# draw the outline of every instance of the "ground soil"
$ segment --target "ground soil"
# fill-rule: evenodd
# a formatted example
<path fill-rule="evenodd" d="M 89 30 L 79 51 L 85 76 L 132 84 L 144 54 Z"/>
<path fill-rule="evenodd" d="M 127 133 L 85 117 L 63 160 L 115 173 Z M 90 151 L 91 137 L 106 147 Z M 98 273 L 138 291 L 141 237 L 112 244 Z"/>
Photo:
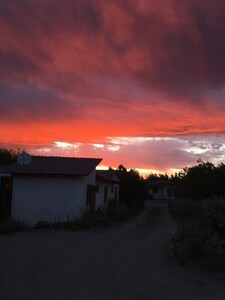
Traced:
<path fill-rule="evenodd" d="M 5 300 L 30 299 L 28 300 L 44 299 L 111 300 L 149 299 L 154 300 L 190 300 L 225 299 L 225 275 L 221 273 L 211 273 L 196 265 L 180 266 L 173 257 L 170 247 L 170 237 L 174 230 L 174 224 L 168 213 L 167 203 L 160 201 L 156 201 L 146 205 L 149 206 L 141 214 L 130 221 L 109 229 L 96 229 L 89 231 L 74 232 L 50 230 L 41 230 L 32 232 L 18 233 L 0 236 L 0 299 Z"/>

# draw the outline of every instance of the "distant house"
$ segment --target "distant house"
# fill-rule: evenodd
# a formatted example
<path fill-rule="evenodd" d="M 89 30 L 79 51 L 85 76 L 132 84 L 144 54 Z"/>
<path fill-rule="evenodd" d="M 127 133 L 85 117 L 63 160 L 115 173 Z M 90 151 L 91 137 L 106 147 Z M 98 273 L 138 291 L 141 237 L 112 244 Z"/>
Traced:
<path fill-rule="evenodd" d="M 154 199 L 173 199 L 175 196 L 175 188 L 173 183 L 165 180 L 161 180 L 163 181 L 158 181 L 149 183 L 149 195 Z"/>
<path fill-rule="evenodd" d="M 102 159 L 88 158 L 75 158 L 57 157 L 31 156 L 23 154 L 18 163 L 16 163 L 0 168 L 0 217 L 10 217 L 22 220 L 32 225 L 36 224 L 36 222 L 44 220 L 50 222 L 71 220 L 79 218 L 86 209 L 95 208 L 96 184 L 96 166 L 100 163 Z"/>
<path fill-rule="evenodd" d="M 119 179 L 116 174 L 113 170 L 109 169 L 110 170 L 97 170 L 96 173 L 96 185 L 97 183 L 96 192 L 96 206 L 107 206 L 108 202 L 111 200 L 116 200 L 116 202 L 119 198 Z"/>

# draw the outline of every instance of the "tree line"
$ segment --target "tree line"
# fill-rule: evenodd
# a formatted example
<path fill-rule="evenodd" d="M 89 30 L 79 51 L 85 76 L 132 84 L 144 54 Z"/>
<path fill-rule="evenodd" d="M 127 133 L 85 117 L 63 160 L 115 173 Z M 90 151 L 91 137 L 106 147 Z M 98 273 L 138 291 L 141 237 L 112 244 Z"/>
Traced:
<path fill-rule="evenodd" d="M 22 152 L 18 149 L 17 151 L 10 149 L 10 150 L 2 148 L 0 148 L 0 167 L 2 166 L 16 162 L 17 156 Z"/>
<path fill-rule="evenodd" d="M 191 167 L 185 167 L 180 172 L 173 175 L 161 174 L 150 174 L 144 179 L 137 170 L 133 169 L 127 170 L 121 163 L 115 171 L 120 181 L 120 200 L 126 202 L 129 207 L 140 208 L 144 206 L 144 200 L 148 199 L 148 188 L 150 182 L 162 181 L 165 180 L 173 183 L 176 190 L 177 197 L 195 199 L 199 199 L 208 198 L 212 196 L 216 196 L 220 197 L 225 195 L 225 165 L 222 163 L 216 166 L 210 162 L 204 162 L 200 159 L 197 164 Z M 2 166 L 15 162 L 17 157 L 22 152 L 19 150 L 15 151 L 1 148 L 0 151 L 0 166 Z"/>
<path fill-rule="evenodd" d="M 200 158 L 194 166 L 184 168 L 178 173 L 173 174 L 169 176 L 168 174 L 150 174 L 144 179 L 134 168 L 128 171 L 121 164 L 116 171 L 121 181 L 121 198 L 126 201 L 130 201 L 130 205 L 136 205 L 141 207 L 143 205 L 143 201 L 148 199 L 148 191 L 149 183 L 160 181 L 168 181 L 173 183 L 176 191 L 177 198 L 202 199 L 213 197 L 221 197 L 225 196 L 225 164 L 221 163 L 216 166 L 211 162 L 203 162 Z M 139 204 L 135 202 L 139 200 Z"/>

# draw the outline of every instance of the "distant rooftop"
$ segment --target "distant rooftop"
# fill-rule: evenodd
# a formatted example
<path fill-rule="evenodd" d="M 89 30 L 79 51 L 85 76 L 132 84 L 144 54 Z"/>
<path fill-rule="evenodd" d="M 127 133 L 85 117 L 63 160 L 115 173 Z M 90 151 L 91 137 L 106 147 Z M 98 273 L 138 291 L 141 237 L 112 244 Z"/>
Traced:
<path fill-rule="evenodd" d="M 22 165 L 18 162 L 8 165 L 4 166 L 0 169 L 0 173 L 24 174 L 37 175 L 43 174 L 41 175 L 78 175 L 85 176 L 89 174 L 103 159 L 97 158 L 85 158 L 65 157 L 43 156 L 32 156 L 32 161 L 27 165 Z"/>

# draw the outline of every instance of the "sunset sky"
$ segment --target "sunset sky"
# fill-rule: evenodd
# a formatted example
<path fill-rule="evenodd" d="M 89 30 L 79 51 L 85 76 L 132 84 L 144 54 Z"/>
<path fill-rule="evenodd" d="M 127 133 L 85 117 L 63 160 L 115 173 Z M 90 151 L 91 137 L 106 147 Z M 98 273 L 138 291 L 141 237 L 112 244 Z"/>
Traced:
<path fill-rule="evenodd" d="M 216 163 L 225 162 L 225 9 L 224 0 L 98 0 L 0 0 L 0 147 L 15 149 L 19 148 L 36 155 L 54 155 L 104 158 L 101 165 L 115 167 L 122 163 L 127 168 L 147 169 L 147 171 L 173 172 L 181 168 L 195 164 L 198 158 Z"/>

